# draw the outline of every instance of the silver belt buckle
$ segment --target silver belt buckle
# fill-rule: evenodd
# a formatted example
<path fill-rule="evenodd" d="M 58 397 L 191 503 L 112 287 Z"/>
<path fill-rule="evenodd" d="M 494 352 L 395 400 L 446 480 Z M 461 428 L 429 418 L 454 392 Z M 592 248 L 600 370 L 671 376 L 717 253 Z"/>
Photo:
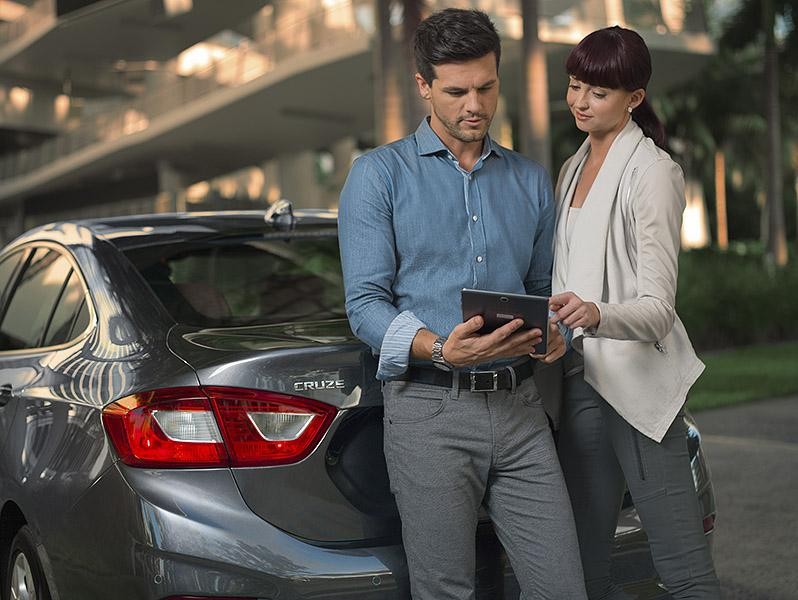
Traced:
<path fill-rule="evenodd" d="M 470 373 L 470 392 L 495 392 L 498 388 L 498 371 L 475 371 Z"/>

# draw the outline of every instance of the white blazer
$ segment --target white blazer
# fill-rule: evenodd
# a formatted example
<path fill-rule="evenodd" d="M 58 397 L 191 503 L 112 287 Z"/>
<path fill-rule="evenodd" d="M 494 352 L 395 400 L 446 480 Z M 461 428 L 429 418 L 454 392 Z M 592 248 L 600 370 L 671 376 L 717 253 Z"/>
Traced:
<path fill-rule="evenodd" d="M 562 167 L 555 191 L 557 210 L 553 282 L 553 294 L 571 290 L 584 300 L 596 303 L 602 316 L 596 331 L 575 330 L 573 346 L 583 354 L 585 379 L 629 424 L 659 443 L 684 404 L 688 391 L 704 369 L 675 310 L 681 220 L 685 204 L 683 175 L 681 169 L 631 119 L 616 138 L 589 192 L 574 228 L 570 251 L 566 242 L 567 193 L 581 162 L 590 149 L 588 139 Z"/>

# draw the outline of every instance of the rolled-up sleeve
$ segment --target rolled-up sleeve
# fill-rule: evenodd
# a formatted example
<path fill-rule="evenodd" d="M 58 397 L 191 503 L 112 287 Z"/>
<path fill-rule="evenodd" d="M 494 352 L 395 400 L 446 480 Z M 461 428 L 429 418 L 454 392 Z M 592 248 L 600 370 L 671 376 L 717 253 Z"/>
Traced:
<path fill-rule="evenodd" d="M 388 379 L 404 372 L 407 367 L 413 339 L 423 324 L 410 312 L 401 313 L 394 305 L 392 287 L 397 268 L 390 185 L 367 157 L 360 157 L 353 165 L 340 196 L 339 209 L 339 241 L 345 290 L 347 315 L 354 334 L 380 355 L 377 378 Z"/>
<path fill-rule="evenodd" d="M 385 380 L 393 378 L 405 372 L 408 368 L 413 339 L 420 329 L 425 328 L 425 324 L 420 321 L 411 311 L 403 311 L 391 323 L 384 337 L 380 350 L 377 378 Z"/>

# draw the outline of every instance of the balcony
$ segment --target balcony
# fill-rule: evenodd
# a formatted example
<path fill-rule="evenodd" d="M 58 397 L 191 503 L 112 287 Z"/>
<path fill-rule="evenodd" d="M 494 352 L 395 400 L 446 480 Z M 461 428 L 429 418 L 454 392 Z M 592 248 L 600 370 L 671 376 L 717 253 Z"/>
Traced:
<path fill-rule="evenodd" d="M 156 156 L 200 180 L 292 151 L 322 147 L 340 138 L 371 130 L 373 121 L 370 42 L 375 30 L 371 0 L 321 0 L 322 10 L 310 10 L 298 0 L 264 7 L 251 24 L 252 36 L 229 48 L 211 39 L 180 54 L 171 75 L 141 97 L 94 115 L 85 115 L 72 130 L 41 145 L 0 159 L 0 201 L 59 189 L 123 165 L 152 163 Z M 651 47 L 655 60 L 666 65 L 657 70 L 657 80 L 663 82 L 669 72 L 681 78 L 701 64 L 695 57 L 711 53 L 712 45 L 703 29 L 703 13 L 696 9 L 674 15 L 668 10 L 675 0 L 662 0 L 655 4 L 641 0 L 594 0 L 573 4 L 548 0 L 544 2 L 540 36 L 550 46 L 549 64 L 552 77 L 561 77 L 564 54 L 576 37 L 616 21 L 638 27 Z M 505 39 L 503 90 L 507 97 L 514 97 L 521 25 L 518 3 L 508 0 L 428 3 L 433 10 L 449 5 L 488 7 Z M 561 86 L 555 86 L 552 93 L 558 100 Z"/>

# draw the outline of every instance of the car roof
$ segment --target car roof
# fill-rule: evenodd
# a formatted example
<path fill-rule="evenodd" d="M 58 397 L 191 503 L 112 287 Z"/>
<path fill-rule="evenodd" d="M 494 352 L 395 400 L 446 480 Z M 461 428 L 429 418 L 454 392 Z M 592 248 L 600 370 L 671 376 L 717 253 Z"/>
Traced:
<path fill-rule="evenodd" d="M 266 211 L 223 211 L 149 214 L 64 221 L 48 224 L 29 231 L 12 242 L 9 247 L 33 241 L 54 241 L 68 246 L 91 244 L 94 238 L 108 241 L 121 250 L 150 245 L 165 241 L 175 242 L 223 236 L 259 235 L 284 231 L 290 236 L 294 229 L 335 227 L 337 220 L 337 212 L 332 210 L 306 209 L 294 211 L 292 227 L 288 228 L 268 219 Z"/>

